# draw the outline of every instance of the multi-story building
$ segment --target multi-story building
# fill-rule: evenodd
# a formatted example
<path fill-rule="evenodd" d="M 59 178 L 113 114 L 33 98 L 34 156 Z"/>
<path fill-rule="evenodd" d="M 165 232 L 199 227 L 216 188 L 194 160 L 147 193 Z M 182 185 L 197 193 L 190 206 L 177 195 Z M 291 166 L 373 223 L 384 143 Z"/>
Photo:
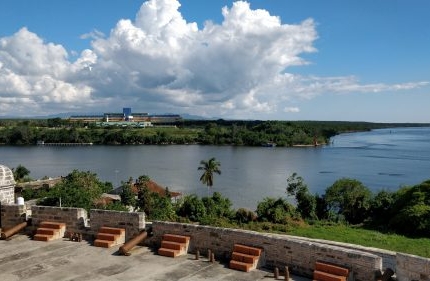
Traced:
<path fill-rule="evenodd" d="M 70 116 L 69 119 L 70 121 L 75 122 L 81 121 L 82 122 L 97 122 L 102 123 L 106 125 L 118 123 L 127 124 L 122 122 L 136 122 L 141 124 L 139 125 L 149 126 L 152 124 L 160 123 L 158 124 L 174 123 L 183 119 L 180 115 L 173 114 L 157 115 L 153 115 L 146 113 L 132 113 L 131 108 L 123 108 L 123 113 L 105 113 L 102 115 L 88 115 Z"/>

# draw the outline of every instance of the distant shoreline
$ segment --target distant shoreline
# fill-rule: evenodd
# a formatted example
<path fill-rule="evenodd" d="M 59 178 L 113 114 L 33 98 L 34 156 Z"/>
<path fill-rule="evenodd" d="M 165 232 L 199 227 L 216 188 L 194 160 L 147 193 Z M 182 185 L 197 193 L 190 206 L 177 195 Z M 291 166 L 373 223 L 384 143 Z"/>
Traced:
<path fill-rule="evenodd" d="M 318 147 L 327 145 L 327 143 L 319 143 L 317 144 L 299 144 L 293 145 L 290 147 Z"/>

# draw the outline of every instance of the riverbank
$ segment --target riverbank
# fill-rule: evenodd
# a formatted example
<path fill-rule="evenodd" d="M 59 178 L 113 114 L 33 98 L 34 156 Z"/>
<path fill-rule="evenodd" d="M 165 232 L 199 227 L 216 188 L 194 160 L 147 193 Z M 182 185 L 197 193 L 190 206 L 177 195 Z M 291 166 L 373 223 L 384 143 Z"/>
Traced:
<path fill-rule="evenodd" d="M 17 193 L 18 192 L 22 191 L 22 189 L 27 188 L 35 189 L 44 188 L 49 188 L 53 187 L 57 183 L 61 182 L 62 178 L 60 175 L 60 177 L 56 177 L 52 178 L 50 177 L 46 179 L 40 179 L 32 181 L 26 182 L 22 182 L 16 183 L 15 189 Z"/>
<path fill-rule="evenodd" d="M 333 144 L 313 148 L 263 147 L 192 145 L 155 145 L 111 146 L 101 145 L 70 147 L 10 146 L 0 146 L 1 163 L 11 168 L 23 165 L 29 170 L 31 178 L 43 178 L 59 175 L 65 176 L 74 170 L 95 172 L 101 180 L 112 183 L 114 187 L 120 186 L 122 181 L 127 181 L 131 177 L 136 180 L 143 173 L 161 185 L 184 194 L 195 194 L 199 196 L 207 196 L 207 188 L 198 181 L 201 175 L 197 168 L 201 160 L 215 157 L 221 164 L 222 175 L 215 175 L 213 190 L 219 192 L 231 200 L 235 208 L 241 207 L 255 210 L 258 201 L 265 197 L 286 197 L 286 178 L 294 172 L 303 178 L 311 193 L 321 194 L 338 179 L 345 177 L 357 179 L 374 192 L 382 190 L 395 191 L 401 186 L 418 184 L 427 179 L 430 165 L 430 128 L 398 128 L 339 135 L 333 138 Z"/>

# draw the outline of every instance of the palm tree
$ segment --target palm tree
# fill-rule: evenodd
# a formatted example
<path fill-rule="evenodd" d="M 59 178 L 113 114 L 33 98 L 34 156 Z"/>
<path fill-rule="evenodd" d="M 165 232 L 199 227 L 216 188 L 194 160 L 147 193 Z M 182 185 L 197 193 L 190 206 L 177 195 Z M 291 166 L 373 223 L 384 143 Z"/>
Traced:
<path fill-rule="evenodd" d="M 213 157 L 207 161 L 201 160 L 200 163 L 201 166 L 198 167 L 198 170 L 202 170 L 204 171 L 200 178 L 200 181 L 204 184 L 206 184 L 208 188 L 208 192 L 209 192 L 209 188 L 213 186 L 214 180 L 213 173 L 221 174 L 220 166 L 220 162 L 215 159 L 215 157 Z"/>

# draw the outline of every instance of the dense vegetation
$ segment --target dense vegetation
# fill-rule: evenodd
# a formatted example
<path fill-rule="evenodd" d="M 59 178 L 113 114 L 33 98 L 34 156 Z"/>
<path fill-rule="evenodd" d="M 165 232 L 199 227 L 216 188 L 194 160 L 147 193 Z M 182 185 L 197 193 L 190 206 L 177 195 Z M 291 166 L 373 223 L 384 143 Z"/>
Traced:
<path fill-rule="evenodd" d="M 148 189 L 149 176 L 144 175 L 123 183 L 119 201 L 106 201 L 101 197 L 104 192 L 112 192 L 112 184 L 100 181 L 95 173 L 74 170 L 53 188 L 23 189 L 22 194 L 26 200 L 36 198 L 43 205 L 82 207 L 86 209 L 95 208 L 144 211 L 148 219 L 187 222 L 248 229 L 257 231 L 276 232 L 353 243 L 430 257 L 430 250 L 425 245 L 429 243 L 430 227 L 430 179 L 414 186 L 406 186 L 394 192 L 382 190 L 374 194 L 360 182 L 354 179 L 344 178 L 337 180 L 320 195 L 310 193 L 304 179 L 294 173 L 286 178 L 286 196 L 281 198 L 262 198 L 255 210 L 233 209 L 230 200 L 219 193 L 210 191 L 214 181 L 214 174 L 221 175 L 220 164 L 214 157 L 206 161 L 202 160 L 198 169 L 204 171 L 199 180 L 208 187 L 208 196 L 201 198 L 193 194 L 184 195 L 179 201 L 173 201 L 167 189 L 163 194 L 152 192 Z M 186 120 L 167 127 L 136 128 L 96 127 L 94 123 L 71 123 L 67 120 L 55 118 L 30 120 L 0 120 L 0 143 L 10 145 L 34 145 L 39 140 L 51 143 L 138 144 L 202 144 L 259 146 L 271 143 L 281 146 L 308 145 L 327 143 L 331 137 L 342 132 L 359 131 L 400 126 L 428 126 L 428 124 L 384 124 L 361 122 L 288 121 Z M 30 171 L 20 164 L 13 170 L 15 179 L 19 182 L 30 181 Z"/>
<path fill-rule="evenodd" d="M 119 127 L 97 127 L 95 123 L 70 122 L 64 119 L 54 118 L 52 119 L 13 120 L 0 120 L 0 144 L 15 145 L 34 145 L 40 140 L 49 143 L 90 143 L 103 145 L 120 144 L 188 144 L 235 145 L 258 146 L 274 143 L 279 146 L 310 145 L 327 143 L 331 137 L 342 132 L 355 131 L 363 131 L 378 128 L 401 126 L 421 126 L 425 124 L 387 124 L 360 122 L 334 122 L 312 121 L 278 121 L 202 120 L 186 120 L 167 126 L 157 126 L 145 128 Z"/>
<path fill-rule="evenodd" d="M 112 184 L 101 182 L 94 173 L 74 170 L 60 183 L 49 189 L 25 189 L 22 193 L 25 199 L 39 198 L 38 203 L 43 205 L 80 207 L 88 209 L 95 208 L 144 211 L 149 220 L 163 220 L 185 222 L 197 222 L 201 224 L 248 229 L 258 231 L 282 233 L 365 245 L 430 257 L 430 248 L 422 246 L 430 242 L 428 238 L 430 234 L 430 180 L 411 186 L 404 187 L 395 192 L 381 191 L 374 194 L 360 182 L 354 179 L 343 178 L 336 181 L 326 189 L 323 195 L 311 195 L 303 179 L 295 173 L 286 178 L 286 196 L 281 198 L 264 198 L 258 203 L 255 211 L 241 208 L 234 210 L 229 199 L 216 192 L 201 198 L 193 194 L 185 195 L 178 201 L 172 199 L 168 190 L 160 194 L 149 190 L 147 184 L 151 179 L 144 174 L 135 180 L 123 181 L 120 196 L 121 200 L 116 202 L 104 202 L 100 200 L 102 193 L 112 191 Z M 203 168 L 203 175 L 213 177 L 214 169 L 208 175 Z M 213 159 L 218 170 L 221 164 Z M 202 161 L 202 168 L 211 161 Z"/>

